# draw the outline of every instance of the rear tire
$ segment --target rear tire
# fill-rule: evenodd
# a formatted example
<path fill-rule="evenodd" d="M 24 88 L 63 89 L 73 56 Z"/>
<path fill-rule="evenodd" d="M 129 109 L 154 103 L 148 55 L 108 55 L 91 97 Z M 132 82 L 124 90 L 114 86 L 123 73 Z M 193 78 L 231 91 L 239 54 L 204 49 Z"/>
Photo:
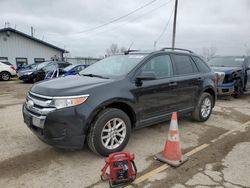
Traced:
<path fill-rule="evenodd" d="M 9 81 L 11 77 L 11 74 L 9 72 L 5 71 L 4 71 L 0 73 L 0 80 L 5 81 Z"/>
<path fill-rule="evenodd" d="M 95 120 L 91 125 L 90 130 L 87 137 L 87 142 L 90 149 L 94 152 L 102 156 L 107 156 L 111 153 L 121 151 L 127 144 L 130 136 L 131 130 L 131 123 L 129 118 L 126 113 L 118 109 L 113 108 L 109 108 L 104 110 L 97 116 Z"/>
<path fill-rule="evenodd" d="M 210 115 L 211 115 L 212 109 L 214 103 L 213 98 L 209 93 L 205 92 L 200 96 L 200 97 L 196 107 L 195 109 L 192 113 L 192 119 L 196 121 L 203 122 L 209 119 Z"/>

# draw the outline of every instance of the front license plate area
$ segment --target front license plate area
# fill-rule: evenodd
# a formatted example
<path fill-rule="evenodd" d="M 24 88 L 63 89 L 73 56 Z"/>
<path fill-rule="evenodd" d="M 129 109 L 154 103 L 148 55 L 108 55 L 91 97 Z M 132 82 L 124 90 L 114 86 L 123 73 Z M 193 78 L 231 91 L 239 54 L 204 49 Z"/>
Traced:
<path fill-rule="evenodd" d="M 43 128 L 43 125 L 41 121 L 43 121 L 41 119 L 34 116 L 32 118 L 32 124 L 37 127 L 42 128 Z"/>

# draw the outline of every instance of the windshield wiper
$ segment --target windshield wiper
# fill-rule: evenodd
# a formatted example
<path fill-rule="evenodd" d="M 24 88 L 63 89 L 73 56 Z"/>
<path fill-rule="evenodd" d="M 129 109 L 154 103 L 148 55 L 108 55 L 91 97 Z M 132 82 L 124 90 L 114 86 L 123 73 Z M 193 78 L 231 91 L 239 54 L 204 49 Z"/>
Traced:
<path fill-rule="evenodd" d="M 82 74 L 82 76 L 95 77 L 106 79 L 110 79 L 108 77 L 100 76 L 102 75 L 90 74 Z"/>

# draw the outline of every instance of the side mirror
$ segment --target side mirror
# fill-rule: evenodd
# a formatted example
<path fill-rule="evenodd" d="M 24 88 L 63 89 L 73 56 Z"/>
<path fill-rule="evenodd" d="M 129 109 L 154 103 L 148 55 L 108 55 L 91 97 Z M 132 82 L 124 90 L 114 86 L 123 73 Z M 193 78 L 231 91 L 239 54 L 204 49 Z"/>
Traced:
<path fill-rule="evenodd" d="M 143 72 L 137 76 L 136 75 L 135 82 L 137 86 L 141 86 L 142 85 L 142 81 L 151 80 L 155 80 L 156 78 L 156 76 L 154 72 L 148 71 L 147 72 Z"/>

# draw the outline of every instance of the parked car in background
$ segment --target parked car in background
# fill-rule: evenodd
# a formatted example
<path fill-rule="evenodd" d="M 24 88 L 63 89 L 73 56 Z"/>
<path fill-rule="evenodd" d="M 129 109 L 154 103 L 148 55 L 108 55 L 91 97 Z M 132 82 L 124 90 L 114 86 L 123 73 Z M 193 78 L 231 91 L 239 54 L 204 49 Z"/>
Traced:
<path fill-rule="evenodd" d="M 66 62 L 60 61 L 48 61 L 39 64 L 35 67 L 33 69 L 27 70 L 19 71 L 18 75 L 20 80 L 22 80 L 25 82 L 31 82 L 36 83 L 34 82 L 40 81 L 45 79 L 46 75 L 50 74 L 51 72 L 56 70 L 58 67 L 59 71 L 68 66 L 72 64 Z"/>
<path fill-rule="evenodd" d="M 5 60 L 1 60 L 0 63 L 0 80 L 5 81 L 11 80 L 9 79 L 12 77 L 13 77 L 17 75 L 15 67 L 9 62 Z"/>
<path fill-rule="evenodd" d="M 32 63 L 34 64 L 29 64 L 21 66 L 20 66 L 16 69 L 17 71 L 18 72 L 22 70 L 22 71 L 25 70 L 35 69 L 36 68 L 38 64 L 36 63 Z"/>
<path fill-rule="evenodd" d="M 63 69 L 59 68 L 56 64 L 54 64 L 54 68 L 52 67 L 51 66 L 50 71 L 47 72 L 45 76 L 44 80 L 47 80 L 63 76 L 75 75 L 77 74 L 88 66 L 89 65 L 78 64 L 70 65 Z"/>
<path fill-rule="evenodd" d="M 101 155 L 106 156 L 111 153 L 122 150 L 126 145 L 130 137 L 131 129 L 135 129 L 166 121 L 171 118 L 172 112 L 176 111 L 180 114 L 191 114 L 194 120 L 203 122 L 209 118 L 215 104 L 216 96 L 216 78 L 214 73 L 204 61 L 198 56 L 187 50 L 163 48 L 162 50 L 151 52 L 142 52 L 144 51 L 132 52 L 128 51 L 121 55 L 111 56 L 99 61 L 80 72 L 80 75 L 63 77 L 35 84 L 31 88 L 27 95 L 26 100 L 23 106 L 23 113 L 24 121 L 31 130 L 43 141 L 55 147 L 73 149 L 79 149 L 83 147 L 86 140 L 91 150 Z"/>
<path fill-rule="evenodd" d="M 78 64 L 75 64 L 71 65 L 63 69 L 63 72 L 61 76 L 75 75 L 79 73 L 81 71 L 87 67 L 88 67 L 88 65 Z"/>
<path fill-rule="evenodd" d="M 250 88 L 250 64 L 249 57 L 237 56 L 219 56 L 211 59 L 208 63 L 210 66 L 218 76 L 218 86 L 217 84 L 218 95 L 232 95 L 236 97 L 243 93 L 244 91 L 245 90 Z"/>

